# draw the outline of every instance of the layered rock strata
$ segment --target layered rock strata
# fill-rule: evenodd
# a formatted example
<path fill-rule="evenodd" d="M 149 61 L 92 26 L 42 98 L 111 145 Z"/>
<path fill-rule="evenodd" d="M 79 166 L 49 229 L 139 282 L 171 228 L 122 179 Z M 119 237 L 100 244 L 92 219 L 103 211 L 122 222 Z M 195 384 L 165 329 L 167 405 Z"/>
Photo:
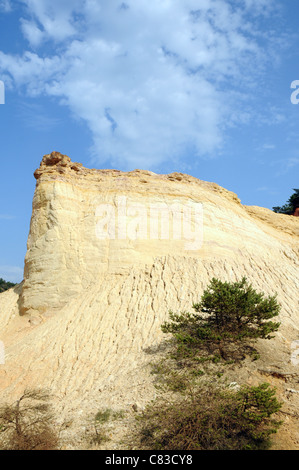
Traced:
<path fill-rule="evenodd" d="M 71 162 L 70 158 L 57 152 L 43 157 L 40 167 L 34 174 L 37 181 L 34 199 L 27 254 L 25 260 L 24 282 L 21 306 L 22 313 L 60 308 L 73 297 L 89 288 L 107 273 L 122 275 L 129 272 L 132 267 L 151 265 L 156 257 L 171 256 L 187 258 L 191 260 L 220 259 L 228 261 L 258 259 L 262 262 L 278 260 L 277 256 L 296 259 L 297 247 L 292 235 L 296 235 L 297 225 L 293 220 L 284 218 L 285 225 L 282 231 L 271 230 L 271 225 L 282 223 L 280 215 L 266 211 L 263 225 L 263 212 L 242 206 L 237 196 L 215 184 L 202 181 L 190 176 L 178 173 L 160 175 L 140 170 L 125 173 L 117 170 L 92 170 L 84 168 L 81 164 Z"/>

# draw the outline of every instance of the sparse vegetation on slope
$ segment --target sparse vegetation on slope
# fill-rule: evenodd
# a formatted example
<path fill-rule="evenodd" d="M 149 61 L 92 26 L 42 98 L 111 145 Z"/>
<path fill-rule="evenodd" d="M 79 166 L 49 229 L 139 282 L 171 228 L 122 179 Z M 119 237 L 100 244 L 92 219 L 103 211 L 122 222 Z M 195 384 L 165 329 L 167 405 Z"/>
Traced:
<path fill-rule="evenodd" d="M 13 404 L 9 404 L 3 405 L 0 409 L 0 450 L 56 450 L 58 447 L 58 435 L 54 427 L 53 421 L 54 417 L 51 411 L 51 407 L 49 402 L 51 397 L 47 391 L 43 390 L 25 390 L 22 396 Z"/>
<path fill-rule="evenodd" d="M 222 390 L 212 385 L 199 389 L 193 395 L 186 395 L 170 403 L 164 400 L 158 401 L 148 408 L 142 417 L 141 424 L 141 445 L 148 449 L 163 450 L 265 450 L 271 446 L 270 436 L 277 431 L 281 422 L 272 418 L 272 414 L 276 413 L 281 407 L 275 396 L 275 389 L 271 389 L 268 383 L 264 383 L 256 387 L 243 387 L 238 391 Z"/>
<path fill-rule="evenodd" d="M 155 364 L 153 370 L 157 375 L 162 396 L 150 405 L 140 418 L 140 424 L 138 437 L 140 446 L 147 449 L 174 450 L 258 450 L 271 448 L 271 434 L 276 433 L 282 422 L 272 417 L 280 410 L 282 404 L 275 397 L 276 392 L 267 382 L 257 386 L 239 385 L 233 389 L 222 379 L 224 366 L 239 367 L 247 352 L 252 350 L 248 344 L 258 338 L 269 339 L 274 338 L 271 334 L 278 329 L 279 323 L 271 322 L 272 318 L 278 315 L 280 308 L 275 296 L 266 298 L 262 293 L 258 294 L 244 278 L 239 282 L 233 283 L 222 282 L 214 278 L 203 294 L 200 303 L 193 306 L 196 313 L 192 314 L 186 312 L 179 314 L 170 313 L 171 321 L 162 325 L 163 332 L 172 334 L 168 350 L 160 362 Z"/>
<path fill-rule="evenodd" d="M 91 439 L 91 443 L 94 444 L 101 445 L 103 442 L 111 440 L 108 434 L 109 423 L 122 419 L 124 416 L 124 411 L 115 411 L 110 408 L 106 408 L 98 411 L 94 418 L 94 433 Z"/>

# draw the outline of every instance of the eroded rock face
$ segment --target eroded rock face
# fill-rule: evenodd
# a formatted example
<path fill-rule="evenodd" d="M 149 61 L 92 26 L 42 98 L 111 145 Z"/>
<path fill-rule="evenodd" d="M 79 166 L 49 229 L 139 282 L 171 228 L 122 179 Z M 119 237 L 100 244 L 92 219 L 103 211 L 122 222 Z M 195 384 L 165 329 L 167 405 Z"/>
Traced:
<path fill-rule="evenodd" d="M 90 170 L 77 163 L 73 163 L 69 157 L 56 152 L 43 156 L 40 168 L 34 172 L 37 182 L 33 203 L 33 210 L 25 264 L 23 292 L 21 302 L 22 314 L 34 311 L 43 312 L 47 310 L 60 308 L 72 298 L 95 284 L 104 273 L 121 274 L 128 273 L 132 267 L 152 265 L 156 257 L 170 256 L 183 257 L 191 260 L 222 259 L 228 261 L 259 259 L 263 262 L 275 259 L 279 256 L 292 258 L 296 257 L 295 239 L 297 227 L 284 217 L 286 231 L 270 231 L 276 220 L 280 222 L 280 216 L 265 210 L 266 224 L 263 228 L 261 214 L 242 206 L 237 196 L 213 183 L 207 183 L 183 174 L 158 175 L 148 171 L 137 170 L 127 173 L 115 170 Z"/>
<path fill-rule="evenodd" d="M 276 291 L 282 308 L 280 316 L 281 326 L 274 339 L 260 344 L 261 360 L 248 364 L 230 380 L 252 384 L 268 381 L 276 386 L 288 414 L 283 443 L 278 443 L 278 448 L 299 449 L 298 425 L 295 418 L 299 405 L 299 393 L 289 391 L 298 389 L 297 347 L 299 324 L 298 292 L 299 270 L 299 219 L 258 207 L 244 207 L 235 194 L 213 183 L 208 183 L 180 173 L 161 175 L 146 171 L 91 170 L 71 161 L 69 157 L 54 152 L 43 157 L 40 167 L 34 174 L 37 179 L 24 273 L 24 283 L 0 295 L 0 339 L 5 345 L 6 362 L 0 366 L 0 401 L 14 399 L 28 387 L 48 387 L 56 398 L 55 407 L 58 416 L 76 419 L 72 436 L 76 436 L 83 419 L 106 407 L 129 410 L 136 401 L 142 406 L 154 398 L 155 390 L 147 364 L 153 360 L 153 352 L 163 339 L 161 324 L 168 319 L 169 310 L 177 311 L 190 310 L 214 276 L 224 281 L 237 281 L 244 275 L 255 289 L 271 296 Z"/>

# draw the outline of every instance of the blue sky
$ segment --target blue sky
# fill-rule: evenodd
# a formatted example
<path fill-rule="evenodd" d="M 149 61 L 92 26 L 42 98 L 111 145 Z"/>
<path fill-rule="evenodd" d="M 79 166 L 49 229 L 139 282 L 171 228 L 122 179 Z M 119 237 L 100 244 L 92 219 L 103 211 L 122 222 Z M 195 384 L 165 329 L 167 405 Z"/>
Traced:
<path fill-rule="evenodd" d="M 21 281 L 31 214 L 31 207 L 35 184 L 33 172 L 39 165 L 43 155 L 56 150 L 90 168 L 147 169 L 160 173 L 184 172 L 206 181 L 213 181 L 236 193 L 244 204 L 268 207 L 284 204 L 298 184 L 299 152 L 299 106 L 291 102 L 291 83 L 299 78 L 299 50 L 298 46 L 299 0 L 125 0 L 0 0 L 0 78 L 5 88 L 5 104 L 0 106 L 1 203 L 0 216 L 0 277 L 17 282 Z"/>

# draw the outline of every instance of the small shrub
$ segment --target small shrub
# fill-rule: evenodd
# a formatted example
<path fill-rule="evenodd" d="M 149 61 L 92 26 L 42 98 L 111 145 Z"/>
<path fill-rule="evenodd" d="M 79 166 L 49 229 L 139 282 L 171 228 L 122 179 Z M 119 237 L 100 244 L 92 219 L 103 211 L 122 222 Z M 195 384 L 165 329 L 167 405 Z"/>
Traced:
<path fill-rule="evenodd" d="M 270 388 L 268 384 L 262 384 L 257 387 L 244 387 L 237 392 L 225 391 L 212 387 L 203 390 L 195 396 L 182 399 L 169 404 L 165 400 L 155 402 L 145 412 L 141 420 L 142 425 L 140 435 L 140 442 L 141 448 L 155 450 L 261 450 L 268 449 L 271 444 L 270 436 L 277 431 L 281 423 L 271 417 L 280 409 L 281 405 L 275 397 L 275 390 Z"/>
<path fill-rule="evenodd" d="M 122 410 L 118 411 L 115 411 L 109 408 L 106 408 L 106 409 L 98 411 L 98 412 L 95 417 L 95 421 L 99 423 L 103 423 L 107 422 L 111 420 L 115 420 L 120 419 L 124 417 L 124 413 Z"/>
<path fill-rule="evenodd" d="M 106 410 L 101 410 L 97 413 L 95 417 L 95 421 L 98 423 L 103 423 L 108 422 L 112 414 L 112 410 L 110 409 L 104 409 Z"/>
<path fill-rule="evenodd" d="M 139 441 L 141 448 L 155 450 L 259 450 L 271 448 L 271 434 L 276 433 L 282 422 L 272 417 L 280 410 L 282 404 L 275 398 L 275 390 L 265 383 L 256 387 L 242 386 L 237 392 L 227 388 L 224 370 L 234 367 L 249 354 L 254 361 L 259 358 L 258 353 L 250 344 L 259 338 L 270 340 L 280 324 L 271 320 L 279 314 L 280 308 L 275 295 L 265 298 L 263 293 L 257 293 L 244 277 L 240 282 L 231 283 L 223 282 L 213 278 L 198 304 L 193 305 L 195 313 L 184 312 L 179 314 L 170 312 L 170 321 L 162 324 L 162 332 L 173 334 L 165 349 L 165 356 L 153 366 L 152 372 L 156 374 L 162 391 L 167 392 L 149 406 L 140 418 Z"/>
<path fill-rule="evenodd" d="M 54 450 L 58 448 L 58 436 L 55 430 L 53 421 L 54 417 L 49 403 L 50 395 L 46 390 L 25 390 L 23 394 L 14 404 L 10 405 L 6 404 L 0 408 L 0 450 Z"/>
<path fill-rule="evenodd" d="M 125 416 L 123 411 L 115 411 L 109 408 L 105 408 L 104 410 L 99 410 L 95 416 L 94 421 L 94 427 L 95 433 L 91 440 L 93 444 L 94 443 L 99 445 L 106 441 L 110 439 L 105 428 L 104 429 L 104 425 L 110 421 L 121 419 Z"/>

